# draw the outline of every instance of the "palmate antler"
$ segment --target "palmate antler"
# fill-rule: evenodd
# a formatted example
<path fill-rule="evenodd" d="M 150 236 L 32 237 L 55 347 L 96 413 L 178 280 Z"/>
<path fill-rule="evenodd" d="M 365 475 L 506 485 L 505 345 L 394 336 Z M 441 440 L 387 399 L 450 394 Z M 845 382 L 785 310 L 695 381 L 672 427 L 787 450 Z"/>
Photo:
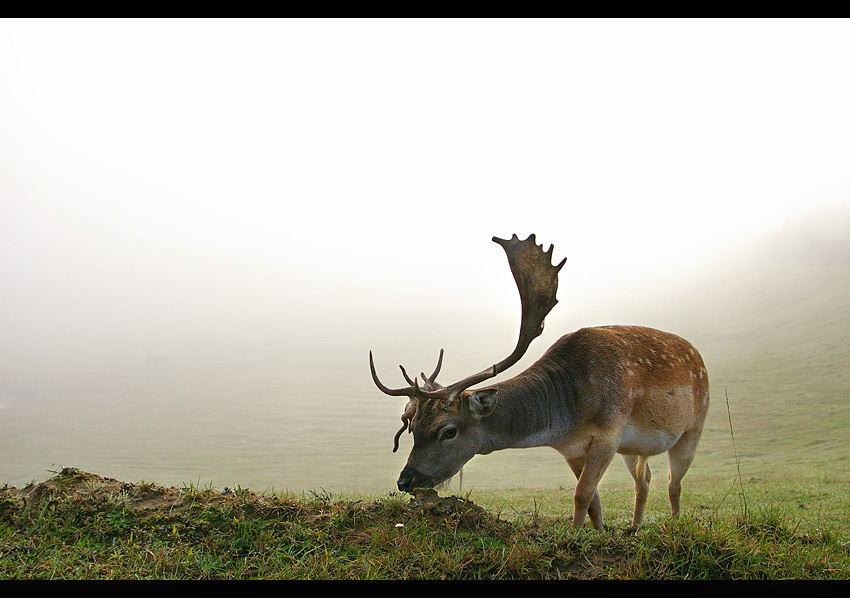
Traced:
<path fill-rule="evenodd" d="M 454 400 L 461 392 L 506 370 L 522 358 L 533 339 L 542 333 L 544 319 L 557 303 L 556 294 L 559 271 L 566 261 L 566 257 L 555 267 L 551 262 L 553 245 L 545 252 L 537 244 L 534 233 L 523 242 L 515 235 L 509 240 L 493 237 L 493 241 L 502 246 L 506 253 L 521 298 L 522 318 L 517 346 L 509 356 L 487 369 L 445 387 L 438 385 L 435 380 L 442 364 L 443 352 L 442 348 L 436 369 L 429 378 L 422 374 L 424 382 L 420 387 L 417 377 L 412 382 L 403 367 L 399 366 L 410 387 L 393 389 L 382 384 L 377 376 L 371 351 L 370 356 L 370 370 L 376 386 L 384 393 L 391 396 L 407 396 L 412 399 L 443 399 Z M 396 441 L 415 413 L 415 400 L 408 402 L 402 420 L 405 424 L 396 437 Z"/>

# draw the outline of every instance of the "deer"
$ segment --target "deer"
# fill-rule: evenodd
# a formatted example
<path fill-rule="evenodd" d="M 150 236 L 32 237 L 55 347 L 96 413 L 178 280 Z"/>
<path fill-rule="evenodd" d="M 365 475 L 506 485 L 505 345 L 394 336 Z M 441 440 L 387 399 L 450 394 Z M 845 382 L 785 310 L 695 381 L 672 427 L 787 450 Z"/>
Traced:
<path fill-rule="evenodd" d="M 510 448 L 549 446 L 562 454 L 577 480 L 574 495 L 573 529 L 583 528 L 588 516 L 595 530 L 603 531 L 603 516 L 598 484 L 616 454 L 620 453 L 634 481 L 635 499 L 630 529 L 638 529 L 642 522 L 651 479 L 648 457 L 667 452 L 669 465 L 668 496 L 674 519 L 680 514 L 681 481 L 693 462 L 709 406 L 708 376 L 702 357 L 690 342 L 672 333 L 641 326 L 623 325 L 585 327 L 562 336 L 532 365 L 514 377 L 488 385 L 478 386 L 510 368 L 524 356 L 533 340 L 542 334 L 544 319 L 557 303 L 558 275 L 567 259 L 552 265 L 553 244 L 545 253 L 533 234 L 521 242 L 515 233 L 510 240 L 492 237 L 504 250 L 520 295 L 521 317 L 519 337 L 512 353 L 490 367 L 446 386 L 436 382 L 445 354 L 441 348 L 434 373 L 411 379 L 403 366 L 399 366 L 408 387 L 387 388 L 378 377 L 371 349 L 369 353 L 370 374 L 377 388 L 388 396 L 409 398 L 401 418 L 403 425 L 395 435 L 393 452 L 398 451 L 400 435 L 406 430 L 413 435 L 413 447 L 396 483 L 399 491 L 413 494 L 415 489 L 435 488 L 459 472 L 473 456 Z"/>

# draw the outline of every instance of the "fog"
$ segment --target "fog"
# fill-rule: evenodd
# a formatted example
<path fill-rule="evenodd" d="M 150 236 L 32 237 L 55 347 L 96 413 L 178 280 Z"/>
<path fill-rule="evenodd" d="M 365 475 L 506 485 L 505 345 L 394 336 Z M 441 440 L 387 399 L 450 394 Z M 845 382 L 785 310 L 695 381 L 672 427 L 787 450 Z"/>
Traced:
<path fill-rule="evenodd" d="M 0 443 L 0 482 L 41 477 L 52 464 L 77 457 L 110 474 L 296 487 L 335 483 L 362 451 L 386 450 L 402 407 L 374 393 L 366 363 L 370 348 L 387 383 L 399 382 L 398 362 L 416 371 L 432 367 L 441 346 L 446 348 L 445 378 L 465 376 L 502 358 L 513 346 L 519 318 L 518 297 L 503 254 L 490 237 L 533 234 L 567 264 L 561 275 L 559 302 L 531 359 L 562 333 L 589 324 L 622 322 L 692 300 L 710 304 L 712 296 L 680 298 L 705 282 L 740 273 L 739 257 L 795 238 L 796 256 L 818 243 L 800 243 L 794 227 L 803 222 L 815 241 L 846 238 L 846 219 L 830 217 L 850 205 L 850 80 L 846 76 L 850 24 L 845 20 L 0 20 L 0 414 L 6 436 Z M 290 475 L 285 455 L 296 446 L 327 458 L 309 474 Z M 204 450 L 230 455 L 227 465 L 213 465 Z M 389 487 L 401 455 L 386 459 Z M 273 468 L 255 463 L 260 453 L 278 463 Z M 357 431 L 339 432 L 359 416 Z"/>

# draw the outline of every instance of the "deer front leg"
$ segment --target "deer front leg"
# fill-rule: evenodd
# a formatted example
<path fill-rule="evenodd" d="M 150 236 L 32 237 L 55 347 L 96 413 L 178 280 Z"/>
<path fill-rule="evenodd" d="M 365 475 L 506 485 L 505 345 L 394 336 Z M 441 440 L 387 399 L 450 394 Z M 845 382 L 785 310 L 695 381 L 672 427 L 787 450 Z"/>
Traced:
<path fill-rule="evenodd" d="M 616 452 L 616 447 L 595 438 L 591 443 L 585 456 L 581 458 L 582 464 L 579 471 L 574 501 L 575 505 L 573 528 L 577 529 L 581 528 L 590 510 L 591 522 L 598 531 L 602 531 L 603 523 L 601 501 L 598 494 L 598 484 Z M 571 462 L 571 467 L 575 468 Z"/>
<path fill-rule="evenodd" d="M 603 522 L 601 500 L 597 489 L 595 490 L 592 498 L 587 510 L 587 512 L 595 529 L 600 530 L 602 529 Z M 577 480 L 580 480 L 585 461 L 585 456 L 578 458 L 570 458 L 566 459 L 568 464 L 572 470 Z"/>

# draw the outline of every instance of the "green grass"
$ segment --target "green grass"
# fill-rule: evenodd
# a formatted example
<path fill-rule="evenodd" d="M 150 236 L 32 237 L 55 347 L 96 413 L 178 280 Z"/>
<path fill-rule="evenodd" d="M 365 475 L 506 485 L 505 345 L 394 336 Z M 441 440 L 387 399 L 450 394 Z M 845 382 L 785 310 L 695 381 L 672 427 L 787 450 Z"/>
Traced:
<path fill-rule="evenodd" d="M 602 533 L 590 529 L 572 530 L 567 506 L 571 501 L 569 490 L 518 490 L 439 498 L 435 493 L 370 497 L 333 496 L 326 493 L 260 494 L 241 489 L 166 488 L 147 482 L 131 484 L 65 468 L 43 483 L 0 490 L 0 579 L 409 579 L 850 579 L 848 480 L 817 480 L 791 488 L 784 484 L 750 481 L 741 492 L 714 482 L 691 485 L 685 497 L 685 514 L 675 521 L 666 516 L 663 492 L 655 491 L 648 507 L 646 524 L 634 534 L 627 529 L 632 494 L 625 488 L 602 489 L 607 521 Z"/>

